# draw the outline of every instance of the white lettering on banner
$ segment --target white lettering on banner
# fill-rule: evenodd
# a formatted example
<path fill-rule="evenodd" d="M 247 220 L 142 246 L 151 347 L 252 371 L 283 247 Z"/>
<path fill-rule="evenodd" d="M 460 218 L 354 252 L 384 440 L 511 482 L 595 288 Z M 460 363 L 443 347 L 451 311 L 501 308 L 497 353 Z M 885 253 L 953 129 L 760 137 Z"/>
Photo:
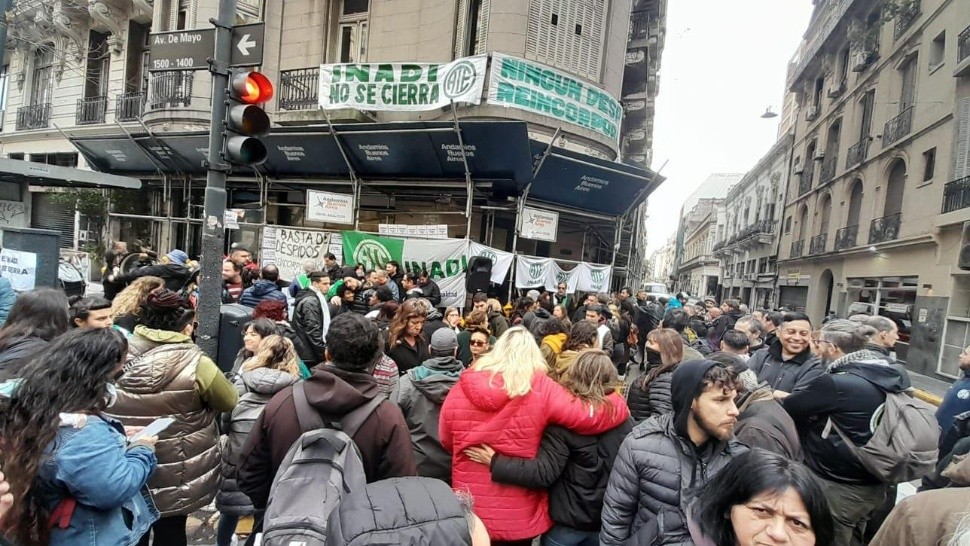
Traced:
<path fill-rule="evenodd" d="M 593 177 L 588 175 L 585 175 L 580 178 L 580 184 L 573 189 L 576 191 L 590 192 L 592 190 L 601 190 L 609 185 L 609 181 L 602 179 Z"/>
<path fill-rule="evenodd" d="M 457 144 L 446 144 L 441 144 L 441 148 L 446 154 L 446 160 L 449 162 L 463 163 L 466 159 L 475 159 L 476 145 L 466 144 L 464 146 L 464 156 L 462 153 L 462 147 Z"/>
<path fill-rule="evenodd" d="M 36 282 L 36 270 L 37 254 L 29 252 L 15 250 L 4 248 L 0 253 L 0 276 L 9 280 L 13 289 L 19 292 L 31 290 L 35 288 Z"/>
<path fill-rule="evenodd" d="M 304 147 L 298 146 L 277 146 L 278 151 L 284 154 L 287 161 L 295 162 L 302 161 L 305 156 L 306 156 Z"/>
<path fill-rule="evenodd" d="M 480 104 L 488 58 L 484 55 L 458 59 L 446 64 L 405 63 L 323 64 L 320 69 L 319 92 L 319 106 L 325 109 L 351 108 L 359 110 L 382 111 L 425 111 L 445 107 L 454 102 Z"/>
<path fill-rule="evenodd" d="M 383 144 L 359 144 L 358 147 L 364 155 L 367 161 L 376 162 L 382 162 L 384 157 L 388 157 L 390 155 L 388 146 Z"/>
<path fill-rule="evenodd" d="M 353 224 L 354 212 L 353 196 L 313 190 L 307 190 L 306 199 L 306 219 L 312 221 L 343 224 Z"/>
<path fill-rule="evenodd" d="M 274 265 L 280 270 L 280 280 L 291 280 L 303 273 L 303 262 L 307 260 L 315 260 L 322 268 L 323 254 L 327 252 L 330 244 L 331 233 L 322 231 L 294 229 L 283 227 L 268 227 L 264 229 L 261 260 L 263 265 Z"/>

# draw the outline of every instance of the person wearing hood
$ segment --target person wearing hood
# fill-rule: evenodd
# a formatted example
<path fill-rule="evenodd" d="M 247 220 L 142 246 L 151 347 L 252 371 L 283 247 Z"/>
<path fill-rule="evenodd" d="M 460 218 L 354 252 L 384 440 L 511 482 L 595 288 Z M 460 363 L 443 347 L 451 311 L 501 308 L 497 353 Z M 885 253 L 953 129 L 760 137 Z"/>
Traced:
<path fill-rule="evenodd" d="M 261 278 L 255 281 L 253 285 L 245 289 L 239 301 L 243 305 L 254 308 L 262 301 L 269 299 L 286 302 L 286 297 L 280 289 L 278 285 L 279 277 L 279 271 L 277 267 L 273 265 L 267 265 L 262 268 L 261 273 Z"/>
<path fill-rule="evenodd" d="M 889 364 L 881 354 L 864 349 L 874 331 L 873 327 L 838 318 L 827 323 L 812 341 L 826 366 L 826 370 L 801 389 L 784 398 L 782 404 L 798 427 L 807 465 L 821 478 L 835 520 L 837 544 L 859 544 L 868 521 L 883 504 L 890 486 L 869 472 L 845 445 L 842 435 L 830 430 L 830 422 L 838 427 L 859 447 L 871 440 L 873 415 L 885 404 L 887 393 L 900 393 L 912 387 L 906 369 Z"/>
<path fill-rule="evenodd" d="M 725 299 L 720 307 L 722 314 L 715 319 L 711 325 L 707 337 L 707 343 L 712 352 L 719 350 L 720 341 L 725 331 L 734 328 L 735 324 L 743 315 L 740 311 L 740 302 L 735 299 Z"/>
<path fill-rule="evenodd" d="M 189 259 L 186 252 L 177 249 L 169 252 L 161 259 L 161 263 L 137 268 L 127 273 L 115 275 L 109 275 L 107 280 L 111 283 L 126 284 L 140 277 L 147 276 L 153 276 L 161 278 L 165 281 L 165 286 L 168 290 L 177 291 L 181 290 L 191 276 L 191 272 L 186 265 Z"/>
<path fill-rule="evenodd" d="M 540 342 L 540 349 L 550 370 L 555 369 L 557 359 L 562 352 L 568 339 L 568 335 L 566 329 L 562 323 L 558 318 L 553 317 L 544 321 L 537 331 Z"/>
<path fill-rule="evenodd" d="M 538 340 L 541 340 L 541 330 L 546 321 L 552 318 L 551 312 L 541 307 L 536 307 L 534 310 L 526 314 L 523 319 L 522 325 L 526 327 Z"/>
<path fill-rule="evenodd" d="M 457 337 L 453 330 L 444 327 L 431 335 L 430 350 L 431 357 L 402 376 L 397 390 L 391 398 L 401 407 L 409 429 L 419 475 L 442 480 L 451 484 L 451 455 L 442 448 L 439 432 L 439 420 L 442 404 L 464 369 L 462 363 L 456 358 L 458 346 Z"/>
<path fill-rule="evenodd" d="M 782 393 L 791 393 L 800 388 L 804 388 L 815 378 L 824 373 L 824 368 L 818 358 L 812 355 L 811 344 L 812 325 L 808 316 L 803 313 L 793 312 L 784 315 L 782 324 L 778 331 L 778 339 L 770 345 L 754 353 L 748 361 L 748 366 L 757 374 L 759 382 L 767 382 L 773 389 Z"/>
<path fill-rule="evenodd" d="M 443 405 L 440 417 L 440 436 L 444 449 L 452 454 L 453 488 L 457 490 L 467 489 L 475 499 L 476 511 L 483 521 L 492 540 L 502 543 L 525 544 L 554 526 L 548 511 L 548 492 L 493 482 L 488 466 L 476 463 L 463 450 L 486 443 L 501 455 L 533 459 L 538 453 L 543 433 L 548 425 L 557 424 L 580 434 L 597 435 L 621 425 L 630 415 L 621 395 L 612 393 L 601 407 L 594 407 L 575 397 L 545 374 L 546 364 L 531 334 L 524 327 L 513 327 L 500 338 L 492 350 L 481 357 L 473 367 L 462 373 L 456 386 L 452 388 Z"/>
<path fill-rule="evenodd" d="M 109 412 L 127 426 L 146 426 L 159 417 L 172 417 L 176 420 L 161 435 L 155 447 L 159 465 L 149 481 L 153 499 L 162 516 L 142 539 L 141 545 L 149 545 L 149 535 L 154 535 L 155 544 L 179 546 L 187 543 L 186 528 L 187 516 L 209 504 L 217 491 L 220 479 L 220 446 L 216 420 L 218 412 L 230 412 L 237 403 L 238 393 L 216 365 L 193 341 L 197 313 L 174 292 L 164 289 L 147 295 L 141 325 L 137 326 L 129 342 L 128 361 L 124 375 L 117 381 L 118 393 L 117 401 Z"/>
<path fill-rule="evenodd" d="M 632 544 L 675 545 L 693 545 L 687 526 L 686 508 L 689 501 L 688 491 L 701 486 L 723 469 L 732 459 L 748 449 L 732 437 L 739 413 L 735 404 L 736 390 L 736 375 L 732 367 L 710 360 L 689 360 L 677 366 L 670 381 L 674 411 L 653 417 L 636 426 L 621 445 L 606 489 L 600 543 L 605 546 Z"/>
<path fill-rule="evenodd" d="M 42 353 L 52 340 L 67 331 L 69 327 L 68 299 L 63 291 L 51 288 L 39 288 L 21 294 L 12 307 L 7 320 L 0 330 L 0 383 L 20 377 L 26 364 Z"/>
<path fill-rule="evenodd" d="M 216 507 L 221 514 L 217 528 L 216 546 L 230 546 L 239 518 L 256 513 L 250 500 L 236 485 L 236 470 L 240 454 L 254 423 L 264 407 L 276 393 L 300 380 L 301 373 L 297 354 L 291 341 L 281 335 L 270 335 L 260 341 L 252 357 L 245 361 L 235 379 L 235 386 L 240 398 L 229 419 L 227 430 L 227 441 L 222 453 L 221 471 L 223 479 L 216 497 Z"/>
<path fill-rule="evenodd" d="M 318 365 L 304 384 L 308 404 L 319 412 L 325 422 L 340 421 L 347 415 L 382 395 L 372 372 L 382 354 L 377 327 L 369 320 L 354 313 L 347 313 L 334 318 L 327 333 L 326 364 Z M 272 482 L 289 449 L 301 434 L 292 387 L 286 387 L 277 393 L 265 407 L 255 423 L 240 456 L 237 476 L 238 488 L 249 496 L 257 510 L 266 508 Z M 385 399 L 367 418 L 352 438 L 360 452 L 367 483 L 388 478 L 417 475 L 417 470 L 407 424 L 398 406 Z"/>

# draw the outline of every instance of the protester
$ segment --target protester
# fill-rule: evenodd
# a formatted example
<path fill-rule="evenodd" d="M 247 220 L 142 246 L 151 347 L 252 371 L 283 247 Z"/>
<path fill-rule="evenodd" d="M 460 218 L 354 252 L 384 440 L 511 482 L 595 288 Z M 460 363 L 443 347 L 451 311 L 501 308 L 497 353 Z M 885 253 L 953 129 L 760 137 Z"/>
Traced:
<path fill-rule="evenodd" d="M 454 307 L 449 307 L 445 310 L 444 317 L 444 322 L 447 327 L 455 332 L 456 335 L 462 331 L 462 318 L 459 310 Z"/>
<path fill-rule="evenodd" d="M 428 299 L 432 306 L 436 308 L 441 306 L 441 294 L 440 287 L 431 278 L 427 270 L 422 270 L 417 275 L 417 284 L 426 298 Z"/>
<path fill-rule="evenodd" d="M 727 330 L 733 329 L 737 320 L 743 316 L 740 310 L 740 302 L 736 299 L 727 299 L 722 302 L 720 307 L 722 314 L 714 320 L 707 337 L 707 341 L 708 345 L 712 351 L 718 351 L 721 338 Z"/>
<path fill-rule="evenodd" d="M 487 306 L 488 330 L 497 338 L 504 334 L 511 326 L 509 321 L 503 310 L 501 302 L 497 299 L 493 298 L 489 298 L 486 302 Z"/>
<path fill-rule="evenodd" d="M 388 343 L 386 353 L 397 364 L 399 371 L 403 373 L 418 366 L 430 357 L 428 341 L 423 335 L 422 330 L 427 317 L 427 308 L 418 300 L 408 300 L 400 305 L 389 327 Z"/>
<path fill-rule="evenodd" d="M 759 545 L 826 546 L 832 544 L 833 525 L 827 502 L 820 485 L 810 471 L 799 463 L 757 448 L 738 456 L 697 490 L 688 511 L 688 525 L 694 546 L 755 546 Z"/>
<path fill-rule="evenodd" d="M 587 306 L 585 316 L 585 320 L 592 323 L 597 326 L 597 338 L 598 348 L 602 349 L 612 356 L 613 355 L 614 339 L 610 327 L 606 324 L 612 317 L 610 313 L 605 305 L 600 304 L 596 305 Z"/>
<path fill-rule="evenodd" d="M 752 315 L 745 315 L 737 320 L 734 326 L 734 329 L 743 333 L 748 337 L 748 355 L 752 354 L 758 350 L 765 346 L 763 338 L 764 334 L 764 328 L 762 322 Z"/>
<path fill-rule="evenodd" d="M 778 330 L 778 339 L 769 346 L 762 349 L 751 356 L 748 365 L 758 376 L 759 381 L 767 382 L 774 390 L 789 394 L 799 388 L 803 388 L 815 378 L 825 371 L 818 358 L 813 357 L 810 344 L 812 331 L 812 325 L 808 316 L 802 313 L 786 313 L 783 318 L 781 326 Z"/>
<path fill-rule="evenodd" d="M 701 486 L 714 476 L 746 448 L 732 438 L 738 414 L 734 401 L 736 394 L 736 375 L 732 368 L 710 360 L 689 360 L 678 365 L 673 374 L 671 385 L 673 412 L 656 416 L 636 426 L 620 447 L 604 498 L 603 525 L 600 537 L 602 545 L 639 544 L 690 544 L 684 507 L 689 489 Z"/>
<path fill-rule="evenodd" d="M 175 249 L 171 251 L 162 258 L 158 264 L 141 267 L 126 273 L 108 275 L 108 281 L 113 283 L 126 284 L 144 276 L 153 276 L 163 279 L 166 288 L 173 291 L 179 291 L 184 287 L 191 274 L 190 270 L 186 267 L 189 257 L 184 251 Z"/>
<path fill-rule="evenodd" d="M 736 356 L 743 361 L 747 361 L 749 357 L 750 339 L 744 332 L 733 329 L 727 331 L 722 335 L 720 343 L 720 351 L 729 353 Z"/>
<path fill-rule="evenodd" d="M 535 306 L 535 300 L 526 296 L 527 297 L 522 297 L 515 301 L 512 314 L 509 318 L 509 323 L 513 326 L 523 325 L 526 315 L 532 312 Z"/>
<path fill-rule="evenodd" d="M 475 309 L 468 314 L 464 319 L 465 325 L 465 329 L 457 334 L 458 346 L 458 359 L 467 367 L 471 362 L 473 357 L 473 353 L 470 342 L 473 329 L 481 329 L 487 331 L 487 314 L 483 311 L 479 309 Z M 495 338 L 490 336 L 488 341 L 490 345 L 495 343 Z"/>
<path fill-rule="evenodd" d="M 0 277 L 0 326 L 1 328 L 6 321 L 9 313 L 17 299 L 17 295 L 8 279 Z"/>
<path fill-rule="evenodd" d="M 439 431 L 439 418 L 443 402 L 465 368 L 456 357 L 458 346 L 456 333 L 448 328 L 437 330 L 432 336 L 430 346 L 430 358 L 417 367 L 410 370 L 401 377 L 399 386 L 392 398 L 401 408 L 409 429 L 419 475 L 439 479 L 451 484 L 451 456 L 442 448 Z"/>
<path fill-rule="evenodd" d="M 372 272 L 371 280 L 375 287 L 387 287 L 391 292 L 393 301 L 401 302 L 403 299 L 403 292 L 399 285 L 391 279 L 387 271 L 383 270 L 376 270 Z"/>
<path fill-rule="evenodd" d="M 563 376 L 582 351 L 589 349 L 599 348 L 597 336 L 597 326 L 591 322 L 584 320 L 573 324 L 562 352 L 557 357 L 554 366 L 547 371 L 551 378 L 557 381 Z"/>
<path fill-rule="evenodd" d="M 331 320 L 332 312 L 326 296 L 330 286 L 330 278 L 325 272 L 317 271 L 310 274 L 311 283 L 309 289 L 300 293 L 294 306 L 292 325 L 302 341 L 302 347 L 305 352 L 299 355 L 308 367 L 312 367 L 322 361 L 326 345 L 325 341 Z"/>
<path fill-rule="evenodd" d="M 647 336 L 646 350 L 660 354 L 661 365 L 652 369 L 630 385 L 627 399 L 633 419 L 638 423 L 656 415 L 660 415 L 672 411 L 673 407 L 671 396 L 671 382 L 674 370 L 683 360 L 683 340 L 677 332 L 671 329 L 664 328 L 651 331 Z"/>
<path fill-rule="evenodd" d="M 572 327 L 572 323 L 569 317 L 567 308 L 562 305 L 556 305 L 552 312 L 552 316 L 560 320 L 567 331 Z"/>
<path fill-rule="evenodd" d="M 955 416 L 970 410 L 970 345 L 962 351 L 959 357 L 959 368 L 963 376 L 953 383 L 946 392 L 936 414 L 937 420 L 944 434 L 948 432 L 954 421 Z"/>
<path fill-rule="evenodd" d="M 895 352 L 895 346 L 899 339 L 899 330 L 897 324 L 892 320 L 883 316 L 876 315 L 874 316 L 867 316 L 862 323 L 876 330 L 866 345 L 867 349 L 880 354 L 890 363 L 895 363 L 896 359 Z"/>
<path fill-rule="evenodd" d="M 225 260 L 222 264 L 223 292 L 222 299 L 222 303 L 226 304 L 238 302 L 247 288 L 244 283 L 243 278 L 243 267 L 240 265 L 230 260 Z"/>
<path fill-rule="evenodd" d="M 503 455 L 532 458 L 537 454 L 543 429 L 550 424 L 557 424 L 582 434 L 599 434 L 616 427 L 628 419 L 629 412 L 621 397 L 615 393 L 608 396 L 608 404 L 595 408 L 574 397 L 545 374 L 545 362 L 532 336 L 524 327 L 513 327 L 500 338 L 492 351 L 483 356 L 473 367 L 461 374 L 458 384 L 451 390 L 442 407 L 440 431 L 443 448 L 453 454 L 453 487 L 457 490 L 467 489 L 473 495 L 477 512 L 484 522 L 495 544 L 519 543 L 534 538 L 553 527 L 547 510 L 548 492 L 531 490 L 492 482 L 488 467 L 476 463 L 464 453 L 464 449 L 486 443 Z"/>
<path fill-rule="evenodd" d="M 196 314 L 175 292 L 165 289 L 148 294 L 142 314 L 142 324 L 136 327 L 129 344 L 129 356 L 124 375 L 118 380 L 118 401 L 109 411 L 128 426 L 146 426 L 159 417 L 173 417 L 176 421 L 161 435 L 156 447 L 159 467 L 149 482 L 153 499 L 162 516 L 152 527 L 152 533 L 144 535 L 140 544 L 148 546 L 150 534 L 154 535 L 156 544 L 179 546 L 187 544 L 186 523 L 189 514 L 209 504 L 218 488 L 220 453 L 216 419 L 217 413 L 230 411 L 235 407 L 238 397 L 236 390 L 210 358 L 193 342 Z"/>
<path fill-rule="evenodd" d="M 710 350 L 704 342 L 696 338 L 692 340 L 689 334 L 689 315 L 681 308 L 677 308 L 666 311 L 663 317 L 661 324 L 662 328 L 669 328 L 675 330 L 682 338 L 684 349 L 684 360 L 694 360 L 703 359 L 705 354 L 710 354 Z"/>
<path fill-rule="evenodd" d="M 377 396 L 384 397 L 372 373 L 381 352 L 377 328 L 372 322 L 356 314 L 350 313 L 335 318 L 327 334 L 326 364 L 315 367 L 311 377 L 304 382 L 306 398 L 312 408 L 318 412 L 325 422 L 340 422 L 355 411 L 366 406 Z M 252 499 L 255 509 L 260 510 L 266 507 L 272 482 L 290 447 L 302 434 L 295 405 L 292 387 L 286 387 L 275 395 L 254 424 L 241 455 L 237 475 L 238 486 Z M 368 483 L 387 478 L 416 475 L 417 470 L 406 421 L 397 405 L 385 399 L 368 416 L 352 438 L 360 453 Z"/>
<path fill-rule="evenodd" d="M 261 273 L 261 278 L 255 281 L 252 286 L 245 289 L 238 302 L 248 307 L 254 307 L 263 300 L 270 299 L 286 302 L 286 297 L 280 289 L 278 284 L 279 280 L 279 271 L 277 267 L 273 265 L 267 265 L 262 268 Z"/>
<path fill-rule="evenodd" d="M 134 544 L 159 516 L 143 488 L 157 465 L 154 448 L 156 436 L 127 442 L 125 428 L 103 412 L 115 402 L 115 382 L 123 373 L 127 343 L 123 335 L 111 329 L 77 329 L 50 343 L 43 355 L 25 369 L 22 380 L 11 398 L 0 397 L 0 436 L 3 448 L 3 465 L 9 484 L 10 496 L 0 518 L 11 539 L 23 545 Z"/>
<path fill-rule="evenodd" d="M 762 324 L 764 333 L 763 337 L 764 343 L 764 347 L 770 347 L 778 337 L 778 329 L 782 325 L 784 314 L 779 312 L 766 310 L 762 311 L 757 311 L 753 313 L 754 317 L 760 320 Z"/>
<path fill-rule="evenodd" d="M 793 420 L 774 397 L 774 392 L 766 382 L 759 383 L 756 375 L 738 355 L 723 352 L 710 355 L 710 359 L 722 362 L 734 368 L 738 375 L 739 392 L 736 402 L 740 413 L 734 435 L 738 441 L 751 448 L 760 448 L 776 453 L 794 461 L 803 461 L 803 453 L 798 431 Z"/>
<path fill-rule="evenodd" d="M 298 355 L 309 352 L 308 348 L 304 346 L 304 340 L 296 331 L 288 320 L 288 307 L 285 302 L 269 299 L 260 302 L 253 310 L 252 319 L 266 318 L 275 322 L 278 332 L 292 342 Z M 304 378 L 309 376 L 309 370 L 300 358 L 301 371 Z"/>
<path fill-rule="evenodd" d="M 483 355 L 490 351 L 492 346 L 496 341 L 493 335 L 492 337 L 487 330 L 478 326 L 472 326 L 466 330 L 469 334 L 469 350 L 471 356 L 466 368 L 476 364 Z"/>
<path fill-rule="evenodd" d="M 550 370 L 555 369 L 556 363 L 559 356 L 563 351 L 568 338 L 567 332 L 564 326 L 560 320 L 555 318 L 548 318 L 539 328 L 540 350 Z"/>
<path fill-rule="evenodd" d="M 275 321 L 264 317 L 255 319 L 247 323 L 243 328 L 243 346 L 238 352 L 235 359 L 231 373 L 235 375 L 240 373 L 243 365 L 246 361 L 254 356 L 261 341 L 271 336 L 280 334 L 280 331 Z"/>
<path fill-rule="evenodd" d="M 595 306 L 601 304 L 596 293 L 587 293 L 582 305 L 579 305 L 572 316 L 572 322 L 576 323 L 586 319 L 586 311 L 589 306 Z"/>
<path fill-rule="evenodd" d="M 91 297 L 80 298 L 71 305 L 70 310 L 70 323 L 73 328 L 111 328 L 113 324 L 111 308 L 111 302 L 99 296 L 89 296 Z"/>
<path fill-rule="evenodd" d="M 365 295 L 369 293 L 368 299 L 369 311 L 364 315 L 369 319 L 376 320 L 383 310 L 392 309 L 395 313 L 399 304 L 393 298 L 392 292 L 385 286 L 379 286 L 379 287 L 368 289 L 363 292 Z M 391 307 L 386 304 L 393 304 Z"/>
<path fill-rule="evenodd" d="M 67 331 L 69 326 L 68 301 L 63 291 L 51 288 L 39 288 L 20 294 L 10 311 L 8 318 L 0 330 L 0 383 L 21 376 L 24 366 L 43 353 L 51 340 Z"/>
<path fill-rule="evenodd" d="M 833 426 L 838 427 L 859 447 L 872 438 L 874 414 L 885 404 L 887 394 L 903 392 L 911 386 L 909 377 L 904 369 L 888 364 L 881 354 L 864 349 L 875 329 L 851 321 L 836 319 L 825 324 L 813 342 L 826 366 L 826 371 L 812 380 L 803 388 L 784 398 L 782 404 L 798 427 L 807 465 L 820 477 L 834 517 L 836 544 L 860 544 L 868 519 L 882 506 L 890 486 L 871 473 L 846 446 L 843 439 Z M 786 335 L 787 321 L 782 328 L 781 338 L 783 342 Z"/>
<path fill-rule="evenodd" d="M 114 241 L 104 255 L 104 265 L 101 271 L 102 275 L 102 282 L 104 297 L 110 301 L 124 288 L 124 284 L 108 281 L 109 275 L 116 275 L 121 273 L 121 266 L 124 259 L 128 252 L 126 241 Z"/>
<path fill-rule="evenodd" d="M 140 322 L 140 315 L 144 301 L 149 293 L 162 289 L 165 285 L 162 278 L 151 276 L 145 276 L 137 279 L 127 286 L 113 299 L 111 311 L 112 319 L 115 326 L 121 328 L 131 333 Z"/>
<path fill-rule="evenodd" d="M 557 425 L 546 429 L 537 457 L 530 459 L 500 455 L 487 444 L 466 449 L 466 454 L 474 461 L 489 466 L 493 481 L 540 490 L 549 490 L 549 512 L 555 526 L 544 535 L 542 544 L 569 544 L 595 546 L 598 542 L 604 493 L 614 459 L 621 443 L 633 426 L 632 420 L 628 420 L 618 426 L 597 436 L 581 436 Z M 618 386 L 619 380 L 615 367 L 606 352 L 596 350 L 588 350 L 583 352 L 574 364 L 561 379 L 561 384 L 576 397 L 596 408 L 608 403 L 607 398 Z"/>
<path fill-rule="evenodd" d="M 430 340 L 432 334 L 438 329 L 448 327 L 444 319 L 444 315 L 436 308 L 431 305 L 430 301 L 424 298 L 419 299 L 424 305 L 428 313 L 424 326 L 422 328 L 422 333 L 425 339 Z"/>
<path fill-rule="evenodd" d="M 265 406 L 276 393 L 300 380 L 301 374 L 295 348 L 287 338 L 277 335 L 270 335 L 260 339 L 251 356 L 244 361 L 235 380 L 235 387 L 239 396 L 238 404 L 232 411 L 227 429 L 227 441 L 222 452 L 221 470 L 222 482 L 216 498 L 216 507 L 220 514 L 216 537 L 217 546 L 230 546 L 237 525 L 240 517 L 254 514 L 255 510 L 249 498 L 239 490 L 236 480 L 237 466 L 247 438 L 255 422 Z M 268 320 L 259 318 L 253 323 Z"/>
<path fill-rule="evenodd" d="M 572 306 L 573 299 L 571 295 L 567 293 L 568 291 L 567 283 L 561 282 L 557 284 L 556 292 L 552 296 L 552 303 L 556 306 L 560 306 L 565 310 Z M 567 318 L 566 316 L 561 318 Z"/>

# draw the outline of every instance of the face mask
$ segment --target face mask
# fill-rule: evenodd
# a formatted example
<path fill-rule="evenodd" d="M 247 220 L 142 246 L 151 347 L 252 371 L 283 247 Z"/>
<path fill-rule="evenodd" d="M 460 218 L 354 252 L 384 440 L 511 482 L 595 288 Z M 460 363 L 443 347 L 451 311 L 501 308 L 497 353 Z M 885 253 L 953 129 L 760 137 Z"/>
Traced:
<path fill-rule="evenodd" d="M 105 407 L 108 408 L 112 407 L 117 401 L 117 389 L 114 383 L 107 383 L 106 386 Z"/>

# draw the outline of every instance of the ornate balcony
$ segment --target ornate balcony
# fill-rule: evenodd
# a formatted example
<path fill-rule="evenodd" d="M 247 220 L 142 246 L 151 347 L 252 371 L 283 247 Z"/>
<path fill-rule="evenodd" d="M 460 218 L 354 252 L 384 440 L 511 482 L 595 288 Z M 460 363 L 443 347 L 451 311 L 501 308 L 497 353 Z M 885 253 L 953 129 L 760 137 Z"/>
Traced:
<path fill-rule="evenodd" d="M 40 104 L 27 106 L 18 108 L 16 122 L 16 131 L 44 128 L 48 128 L 51 111 L 51 103 Z"/>
<path fill-rule="evenodd" d="M 319 82 L 319 67 L 280 71 L 280 79 L 278 105 L 279 110 L 300 110 L 315 109 L 318 104 Z"/>
<path fill-rule="evenodd" d="M 910 133 L 912 125 L 913 105 L 900 112 L 895 118 L 890 120 L 885 124 L 882 139 L 883 148 L 886 148 Z"/>
<path fill-rule="evenodd" d="M 969 26 L 961 32 L 958 37 L 957 44 L 958 53 L 957 56 L 957 67 L 954 74 L 956 76 L 965 76 L 970 75 L 970 26 Z"/>
<path fill-rule="evenodd" d="M 180 107 L 187 107 L 191 104 L 192 92 L 193 73 L 189 71 L 171 71 L 167 72 L 157 72 L 153 74 L 150 84 L 149 101 L 148 105 L 150 109 L 158 109 Z"/>
<path fill-rule="evenodd" d="M 115 119 L 122 122 L 135 121 L 142 117 L 144 113 L 145 103 L 145 94 L 141 92 L 135 93 L 127 93 L 116 98 L 115 113 Z"/>
<path fill-rule="evenodd" d="M 856 246 L 856 242 L 859 225 L 852 225 L 836 230 L 835 250 L 843 250 Z"/>
<path fill-rule="evenodd" d="M 807 193 L 813 188 L 814 168 L 814 164 L 810 163 L 802 174 L 799 182 L 798 193 L 798 197 Z"/>
<path fill-rule="evenodd" d="M 83 98 L 77 100 L 76 121 L 76 125 L 84 125 L 101 124 L 105 122 L 105 116 L 107 108 L 107 96 L 99 96 L 97 97 Z"/>
<path fill-rule="evenodd" d="M 944 187 L 942 213 L 946 213 L 970 207 L 970 176 L 947 183 Z"/>
<path fill-rule="evenodd" d="M 897 14 L 894 29 L 894 40 L 899 39 L 913 24 L 918 18 L 920 14 L 920 6 L 918 0 L 914 0 L 903 7 L 901 11 Z"/>
<path fill-rule="evenodd" d="M 790 258 L 800 258 L 803 252 L 804 240 L 797 241 L 793 241 L 791 246 L 790 253 Z"/>
<path fill-rule="evenodd" d="M 809 251 L 809 255 L 814 255 L 821 254 L 826 252 L 827 238 L 828 233 L 823 233 L 813 237 L 810 241 Z"/>
<path fill-rule="evenodd" d="M 846 159 L 846 169 L 852 168 L 860 164 L 867 159 L 867 156 L 871 137 L 866 137 L 849 148 Z"/>
<path fill-rule="evenodd" d="M 819 181 L 819 185 L 824 185 L 830 182 L 834 179 L 837 168 L 837 162 L 838 158 L 836 152 L 833 152 L 831 157 L 826 157 L 821 166 Z"/>
<path fill-rule="evenodd" d="M 901 213 L 897 213 L 872 220 L 870 227 L 869 240 L 869 244 L 874 244 L 893 240 L 898 238 L 901 219 Z"/>

